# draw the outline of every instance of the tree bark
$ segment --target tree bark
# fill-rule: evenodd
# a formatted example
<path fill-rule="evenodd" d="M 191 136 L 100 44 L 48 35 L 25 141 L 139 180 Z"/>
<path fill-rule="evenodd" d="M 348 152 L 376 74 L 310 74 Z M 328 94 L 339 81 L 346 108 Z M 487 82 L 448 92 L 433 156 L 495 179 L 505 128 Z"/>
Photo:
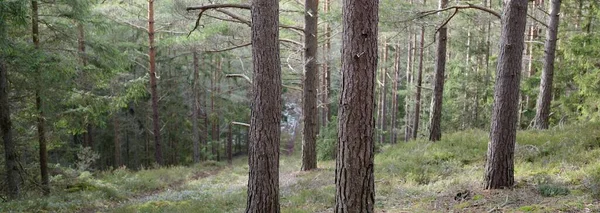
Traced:
<path fill-rule="evenodd" d="M 154 0 L 148 0 L 148 25 L 149 47 L 149 63 L 151 99 L 152 104 L 153 130 L 155 146 L 155 160 L 159 165 L 163 165 L 164 163 L 161 145 L 160 120 L 159 116 L 158 101 L 157 85 L 156 70 L 156 63 L 155 58 L 156 50 L 154 42 L 154 37 L 155 33 L 154 26 L 155 21 L 154 18 Z"/>
<path fill-rule="evenodd" d="M 412 132 L 412 138 L 415 139 L 418 137 L 418 131 L 420 118 L 421 98 L 422 80 L 423 66 L 424 50 L 424 46 L 425 28 L 423 25 L 421 28 L 421 37 L 419 51 L 420 51 L 419 60 L 419 65 L 418 69 L 416 86 L 415 101 L 415 110 L 413 119 Z"/>
<path fill-rule="evenodd" d="M 280 212 L 279 199 L 279 158 L 281 111 L 282 110 L 281 95 L 282 90 L 281 83 L 281 73 L 279 49 L 279 33 L 278 29 L 279 21 L 279 0 L 253 0 L 251 9 L 252 21 L 251 31 L 252 39 L 253 73 L 253 85 L 252 89 L 253 99 L 250 125 L 249 172 L 247 206 L 245 212 L 270 212 L 275 213 Z"/>
<path fill-rule="evenodd" d="M 20 192 L 19 176 L 18 157 L 16 149 L 16 145 L 13 140 L 12 131 L 12 122 L 10 116 L 10 104 L 8 99 L 9 93 L 9 87 L 7 77 L 7 70 L 5 66 L 3 57 L 0 55 L 0 130 L 4 144 L 6 180 L 9 198 L 15 199 L 19 196 Z M 4 31 L 0 31 L 1 36 L 5 35 Z M 4 30 L 4 26 L 0 26 L 0 30 Z"/>
<path fill-rule="evenodd" d="M 45 122 L 44 113 L 42 107 L 41 88 L 39 88 L 42 84 L 41 80 L 42 76 L 42 72 L 36 67 L 38 85 L 35 92 L 35 106 L 38 113 L 37 122 L 37 126 L 39 147 L 39 155 L 41 178 L 41 183 L 44 196 L 45 195 L 50 195 L 50 190 L 48 168 L 47 143 L 45 135 Z M 38 0 L 31 0 L 32 12 L 32 40 L 34 44 L 36 50 L 40 50 L 39 34 L 39 30 L 38 26 L 39 22 L 38 9 Z"/>
<path fill-rule="evenodd" d="M 487 158 L 485 173 L 485 189 L 495 189 L 508 187 L 512 187 L 514 183 L 514 150 L 516 138 L 519 96 L 520 78 L 522 67 L 522 56 L 524 45 L 524 35 L 526 26 L 527 4 L 528 0 L 507 0 L 502 19 L 502 28 L 500 42 L 500 51 L 498 59 L 497 73 L 494 96 L 494 102 L 491 125 L 490 140 L 488 145 Z"/>
<path fill-rule="evenodd" d="M 194 50 L 193 57 L 193 67 L 194 67 L 192 91 L 193 96 L 192 107 L 192 123 L 193 145 L 193 159 L 194 163 L 198 163 L 200 160 L 200 132 L 198 122 L 200 108 L 199 104 L 200 100 L 199 95 L 199 65 L 197 53 Z"/>
<path fill-rule="evenodd" d="M 557 38 L 559 23 L 559 17 L 561 2 L 561 0 L 551 0 L 551 8 L 549 20 L 549 28 L 546 35 L 544 65 L 542 72 L 540 87 L 540 90 L 537 101 L 536 113 L 534 126 L 538 129 L 547 129 L 549 125 L 549 120 L 550 108 L 552 97 L 553 84 L 554 64 Z"/>
<path fill-rule="evenodd" d="M 330 55 L 331 51 L 331 34 L 332 28 L 327 20 L 325 23 L 325 28 L 324 37 L 326 38 L 325 43 L 323 49 L 323 58 L 324 58 L 322 74 L 322 109 L 322 113 L 321 126 L 327 126 L 328 122 L 331 120 L 333 113 L 331 109 L 330 97 L 331 93 L 331 65 L 330 67 L 331 59 Z M 328 13 L 330 10 L 330 0 L 324 0 L 324 13 Z"/>
<path fill-rule="evenodd" d="M 375 107 L 374 99 L 375 81 L 378 59 L 377 53 L 378 43 L 378 11 L 379 1 L 365 0 L 345 0 L 343 4 L 342 73 L 342 87 L 339 107 L 338 148 L 336 158 L 336 201 L 335 212 L 339 213 L 348 212 L 374 212 L 375 193 L 374 182 L 374 138 L 375 122 L 373 118 Z"/>
<path fill-rule="evenodd" d="M 441 127 L 442 109 L 445 75 L 447 36 L 447 29 L 445 25 L 438 29 L 437 46 L 437 58 L 435 70 L 434 85 L 433 99 L 432 103 L 430 121 L 430 130 L 429 141 L 437 141 L 441 140 L 442 130 L 441 132 Z M 446 7 L 448 3 L 448 0 L 439 0 L 439 8 L 441 9 Z"/>
<path fill-rule="evenodd" d="M 302 161 L 301 170 L 304 171 L 312 170 L 317 168 L 316 141 L 319 129 L 318 124 L 317 94 L 318 76 L 317 53 L 318 43 L 317 39 L 318 35 L 317 27 L 318 17 L 318 0 L 305 0 L 305 11 L 304 15 L 305 21 L 305 29 L 304 38 L 305 42 L 304 53 L 304 76 L 305 76 L 303 92 L 303 114 L 304 126 L 303 130 Z"/>

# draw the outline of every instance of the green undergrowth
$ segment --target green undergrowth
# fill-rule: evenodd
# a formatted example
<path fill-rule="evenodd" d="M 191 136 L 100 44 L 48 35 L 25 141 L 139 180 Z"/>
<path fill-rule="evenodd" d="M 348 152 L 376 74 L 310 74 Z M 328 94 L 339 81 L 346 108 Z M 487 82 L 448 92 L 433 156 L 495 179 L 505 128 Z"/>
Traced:
<path fill-rule="evenodd" d="M 513 188 L 504 190 L 483 190 L 483 172 L 488 139 L 488 132 L 479 130 L 470 130 L 444 135 L 442 141 L 433 143 L 423 140 L 380 146 L 375 159 L 376 209 L 387 212 L 588 212 L 600 211 L 598 200 L 600 196 L 600 124 L 581 124 L 540 131 L 536 130 L 519 131 L 515 151 L 515 174 L 516 184 Z M 246 204 L 246 188 L 249 169 L 244 158 L 235 160 L 233 167 L 219 165 L 152 169 L 135 172 L 120 170 L 95 175 L 75 192 L 65 192 L 46 198 L 27 199 L 2 204 L 0 211 L 10 210 L 17 211 L 75 211 L 80 209 L 73 207 L 89 201 L 101 212 L 243 212 Z M 280 167 L 280 200 L 282 212 L 332 212 L 335 201 L 335 190 L 334 179 L 335 161 L 319 161 L 319 170 L 300 172 L 300 151 L 296 150 L 295 156 L 281 156 Z M 210 168 L 220 171 L 197 178 L 189 177 Z M 180 183 L 175 187 L 168 187 L 174 183 Z"/>
<path fill-rule="evenodd" d="M 51 181 L 52 189 L 51 195 L 47 197 L 43 197 L 37 194 L 29 194 L 18 200 L 0 204 L 0 212 L 75 212 L 109 207 L 115 203 L 124 202 L 133 198 L 175 187 L 182 183 L 200 176 L 206 176 L 225 166 L 221 163 L 207 162 L 190 167 L 179 166 L 150 169 L 144 169 L 137 171 L 132 171 L 123 167 L 110 171 L 106 171 L 94 174 L 86 171 L 80 172 L 67 168 L 60 174 L 52 177 Z"/>

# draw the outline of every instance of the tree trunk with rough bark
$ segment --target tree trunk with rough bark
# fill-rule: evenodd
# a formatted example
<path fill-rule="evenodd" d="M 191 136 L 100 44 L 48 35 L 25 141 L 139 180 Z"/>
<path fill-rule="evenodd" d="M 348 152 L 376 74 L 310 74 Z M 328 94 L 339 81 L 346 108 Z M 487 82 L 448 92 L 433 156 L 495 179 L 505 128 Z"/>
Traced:
<path fill-rule="evenodd" d="M 50 195 L 50 190 L 48 168 L 47 143 L 45 133 L 45 121 L 44 114 L 42 106 L 41 88 L 38 87 L 41 85 L 42 71 L 36 68 L 38 86 L 35 92 L 35 106 L 38 113 L 37 122 L 37 127 L 39 147 L 39 158 L 40 164 L 41 180 L 42 190 L 44 195 Z M 38 9 L 38 0 L 31 0 L 32 12 L 32 40 L 37 51 L 41 50 L 40 49 L 39 34 L 39 30 L 38 26 L 39 22 Z"/>
<path fill-rule="evenodd" d="M 441 140 L 442 133 L 441 129 L 442 107 L 445 76 L 446 57 L 447 47 L 447 30 L 446 25 L 438 29 L 437 42 L 437 57 L 435 70 L 434 83 L 434 87 L 432 103 L 431 109 L 430 124 L 430 130 L 429 141 L 437 141 Z M 439 0 L 439 9 L 447 8 L 448 0 Z"/>
<path fill-rule="evenodd" d="M 265 212 L 276 213 L 280 212 L 279 199 L 279 157 L 281 112 L 282 108 L 281 99 L 282 88 L 281 83 L 281 73 L 279 47 L 279 0 L 253 0 L 251 8 L 252 24 L 251 28 L 252 36 L 252 47 L 253 67 L 252 108 L 250 125 L 249 168 L 247 207 L 245 211 L 254 213 Z"/>
<path fill-rule="evenodd" d="M 514 183 L 514 152 L 516 137 L 518 110 L 520 81 L 522 66 L 522 56 L 524 45 L 524 35 L 526 26 L 527 8 L 528 0 L 508 0 L 504 8 L 504 12 L 502 18 L 502 28 L 500 40 L 500 50 L 498 61 L 491 126 L 490 139 L 488 146 L 487 157 L 485 171 L 485 189 L 496 189 L 508 187 L 512 187 Z"/>
<path fill-rule="evenodd" d="M 377 52 L 378 46 L 378 11 L 379 1 L 367 0 L 344 0 L 343 5 L 342 73 L 342 86 L 339 104 L 338 131 L 338 147 L 336 159 L 336 204 L 335 213 L 356 212 L 374 212 L 375 195 L 374 178 L 374 140 L 375 122 L 373 118 L 375 107 L 374 97 L 375 85 L 375 76 L 378 60 Z"/>
<path fill-rule="evenodd" d="M 303 118 L 304 122 L 302 152 L 302 161 L 301 170 L 304 171 L 312 170 L 317 168 L 316 142 L 319 129 L 318 122 L 317 96 L 318 76 L 317 52 L 318 44 L 317 38 L 318 34 L 317 30 L 318 14 L 318 0 L 305 0 L 305 11 L 304 16 L 305 20 L 304 37 L 305 45 L 304 50 L 304 73 L 303 104 Z"/>
<path fill-rule="evenodd" d="M 156 60 L 155 62 L 156 48 L 154 42 L 154 38 L 155 34 L 154 25 L 155 22 L 154 17 L 154 0 L 148 0 L 148 26 L 149 48 L 149 66 L 150 82 L 151 98 L 153 125 L 153 130 L 155 146 L 155 160 L 159 165 L 163 165 L 164 163 L 161 144 L 161 140 L 160 125 L 158 103 L 157 83 L 156 70 Z"/>
<path fill-rule="evenodd" d="M 540 90 L 537 101 L 536 114 L 534 122 L 535 129 L 547 129 L 549 125 L 549 118 L 552 95 L 553 85 L 554 65 L 558 30 L 559 24 L 559 17 L 561 2 L 561 0 L 551 0 L 551 8 L 549 20 L 549 28 L 546 35 L 544 65 L 542 72 L 540 87 Z"/>

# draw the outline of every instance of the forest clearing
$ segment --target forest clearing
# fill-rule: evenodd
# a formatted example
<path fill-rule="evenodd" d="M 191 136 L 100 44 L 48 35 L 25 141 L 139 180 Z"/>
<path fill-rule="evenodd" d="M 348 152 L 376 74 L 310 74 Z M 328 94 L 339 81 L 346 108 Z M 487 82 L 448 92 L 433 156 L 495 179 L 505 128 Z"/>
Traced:
<path fill-rule="evenodd" d="M 365 213 L 377 212 L 600 212 L 600 26 L 600 2 L 595 0 L 402 0 L 232 0 L 219 2 L 199 0 L 0 0 L 0 155 L 0 212 L 240 212 L 255 213 L 306 212 Z"/>
<path fill-rule="evenodd" d="M 600 124 L 589 124 L 578 126 L 557 127 L 550 130 L 519 132 L 517 142 L 515 173 L 517 185 L 512 190 L 482 190 L 482 184 L 484 158 L 486 149 L 487 133 L 479 130 L 471 130 L 450 134 L 438 144 L 420 140 L 394 145 L 383 145 L 376 157 L 376 212 L 596 212 L 600 210 L 600 162 L 596 161 L 600 156 Z M 34 198 L 0 205 L 0 211 L 29 212 L 45 211 L 50 212 L 243 212 L 245 203 L 248 168 L 246 158 L 235 158 L 232 167 L 224 163 L 208 162 L 186 167 L 182 166 L 136 171 L 121 168 L 91 176 L 65 177 L 55 183 L 63 189 L 49 197 Z M 305 172 L 299 171 L 301 157 L 297 154 L 282 157 L 280 174 L 281 212 L 331 212 L 335 201 L 334 174 L 335 162 L 330 160 L 320 161 L 318 170 Z"/>

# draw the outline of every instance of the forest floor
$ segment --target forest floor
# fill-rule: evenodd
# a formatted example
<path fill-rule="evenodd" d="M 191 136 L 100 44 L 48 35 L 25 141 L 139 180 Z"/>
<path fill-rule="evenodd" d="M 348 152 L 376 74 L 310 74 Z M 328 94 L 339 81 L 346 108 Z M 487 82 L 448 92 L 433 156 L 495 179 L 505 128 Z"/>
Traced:
<path fill-rule="evenodd" d="M 379 153 L 375 156 L 376 212 L 600 212 L 600 124 L 586 124 L 577 126 L 558 127 L 544 131 L 519 131 L 515 153 L 515 172 L 516 184 L 512 189 L 500 190 L 483 190 L 483 171 L 487 142 L 487 131 L 471 130 L 444 135 L 443 141 L 433 143 L 422 140 L 378 147 Z M 33 212 L 243 212 L 246 204 L 246 187 L 248 175 L 248 167 L 245 158 L 237 158 L 231 167 L 221 163 L 205 163 L 189 167 L 178 167 L 151 169 L 135 172 L 122 169 L 95 175 L 87 179 L 90 186 L 79 191 L 58 193 L 48 198 L 33 198 L 0 204 L 0 211 Z M 334 170 L 335 162 L 331 160 L 319 162 L 319 170 L 299 173 L 300 160 L 297 154 L 292 156 L 282 156 L 280 164 L 280 202 L 282 212 L 332 212 L 335 200 Z"/>

